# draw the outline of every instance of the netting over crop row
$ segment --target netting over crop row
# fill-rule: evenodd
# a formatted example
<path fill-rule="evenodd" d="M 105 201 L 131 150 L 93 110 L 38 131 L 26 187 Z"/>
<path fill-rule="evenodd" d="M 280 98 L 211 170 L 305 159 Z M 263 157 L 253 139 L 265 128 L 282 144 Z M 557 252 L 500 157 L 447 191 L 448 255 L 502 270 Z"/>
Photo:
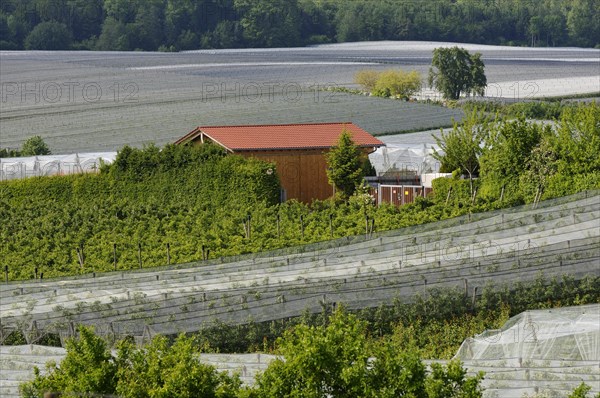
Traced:
<path fill-rule="evenodd" d="M 99 153 L 83 153 L 64 155 L 51 155 L 27 157 L 5 158 L 0 158 L 0 181 L 32 177 L 75 174 L 81 173 L 98 172 L 102 163 L 110 164 L 116 159 L 117 152 L 101 152 Z"/>
<path fill-rule="evenodd" d="M 56 333 L 64 337 L 74 334 L 77 324 L 95 325 L 97 331 L 116 338 L 131 334 L 143 340 L 156 333 L 165 334 L 195 331 L 218 320 L 239 324 L 251 321 L 267 321 L 300 315 L 305 310 L 316 312 L 333 303 L 343 303 L 350 308 L 372 307 L 392 302 L 396 298 L 406 302 L 432 287 L 461 287 L 470 295 L 477 295 L 486 283 L 502 284 L 535 279 L 542 271 L 547 278 L 569 274 L 577 278 L 598 273 L 600 238 L 600 196 L 595 192 L 543 203 L 536 210 L 529 206 L 503 211 L 478 214 L 442 222 L 380 233 L 371 237 L 356 237 L 264 253 L 133 272 L 117 272 L 85 277 L 4 284 L 0 286 L 0 339 L 15 329 L 23 331 L 31 344 L 47 333 Z"/>
<path fill-rule="evenodd" d="M 600 361 L 600 305 L 583 306 L 544 310 L 528 311 L 511 318 L 501 329 L 489 331 L 466 340 L 462 345 L 457 355 L 460 359 L 479 360 L 506 358 L 517 358 L 521 361 L 534 360 L 561 360 Z"/>
<path fill-rule="evenodd" d="M 600 392 L 600 374 L 599 370 L 600 356 L 598 341 L 600 337 L 600 304 L 575 307 L 528 311 L 511 318 L 501 329 L 487 332 L 466 340 L 457 353 L 470 374 L 482 371 L 486 373 L 482 384 L 485 389 L 484 397 L 522 398 L 524 394 L 539 392 L 551 397 L 565 397 L 583 381 L 591 387 L 594 394 Z M 42 369 L 47 361 L 60 362 L 67 352 L 61 348 L 28 345 L 10 347 L 0 346 L 0 395 L 4 397 L 18 396 L 18 384 L 32 378 L 32 369 L 35 365 Z M 202 354 L 199 360 L 223 371 L 237 372 L 244 383 L 251 384 L 258 372 L 264 371 L 274 356 L 262 354 Z"/>
<path fill-rule="evenodd" d="M 510 318 L 501 329 L 487 331 L 464 341 L 456 356 L 470 366 L 486 372 L 487 396 L 494 394 L 503 397 L 520 397 L 525 393 L 535 391 L 558 397 L 565 396 L 582 382 L 592 387 L 594 393 L 600 392 L 600 304 L 583 306 L 527 311 Z"/>

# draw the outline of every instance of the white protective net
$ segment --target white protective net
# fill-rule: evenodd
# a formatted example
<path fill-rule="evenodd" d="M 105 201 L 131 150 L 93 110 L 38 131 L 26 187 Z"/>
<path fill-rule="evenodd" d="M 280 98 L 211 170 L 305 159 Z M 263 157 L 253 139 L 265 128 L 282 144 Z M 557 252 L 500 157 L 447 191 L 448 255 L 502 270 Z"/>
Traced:
<path fill-rule="evenodd" d="M 464 341 L 457 354 L 461 360 L 493 360 L 497 359 L 544 360 L 600 361 L 600 304 L 583 306 L 530 311 L 524 312 L 510 319 L 501 329 L 488 331 Z"/>
<path fill-rule="evenodd" d="M 82 173 L 98 172 L 102 163 L 110 164 L 116 159 L 117 152 L 98 152 L 96 153 L 84 153 L 61 155 L 51 155 L 27 157 L 4 158 L 0 159 L 0 181 L 16 179 L 21 179 L 29 177 L 61 175 L 77 174 Z"/>
<path fill-rule="evenodd" d="M 346 238 L 272 251 L 148 269 L 128 270 L 53 279 L 18 281 L 0 284 L 0 343 L 11 331 L 20 330 L 31 345 L 48 333 L 66 337 L 73 335 L 78 324 L 93 325 L 98 333 L 115 338 L 131 336 L 144 340 L 156 334 L 172 334 L 197 331 L 218 321 L 234 324 L 269 321 L 301 315 L 304 311 L 321 312 L 324 306 L 342 303 L 352 310 L 391 304 L 396 299 L 407 302 L 431 288 L 459 288 L 472 297 L 479 296 L 487 284 L 502 285 L 535 280 L 541 273 L 546 278 L 569 276 L 576 279 L 598 274 L 600 197 L 596 191 L 540 203 L 534 210 L 531 205 L 470 215 L 402 229 Z"/>
<path fill-rule="evenodd" d="M 428 144 L 400 144 L 388 143 L 386 147 L 379 148 L 373 153 L 369 155 L 369 159 L 379 176 L 384 175 L 391 175 L 399 173 L 413 172 L 414 174 L 419 175 L 426 173 L 434 173 L 439 172 L 440 164 L 433 156 L 434 150 L 441 151 L 436 145 Z"/>
<path fill-rule="evenodd" d="M 583 305 L 583 306 L 536 310 L 523 312 L 509 319 L 501 329 L 488 331 L 464 341 L 456 355 L 471 372 L 484 371 L 486 376 L 483 382 L 485 398 L 511 398 L 534 397 L 563 398 L 569 396 L 575 388 L 584 383 L 591 387 L 591 394 L 600 393 L 600 304 Z"/>

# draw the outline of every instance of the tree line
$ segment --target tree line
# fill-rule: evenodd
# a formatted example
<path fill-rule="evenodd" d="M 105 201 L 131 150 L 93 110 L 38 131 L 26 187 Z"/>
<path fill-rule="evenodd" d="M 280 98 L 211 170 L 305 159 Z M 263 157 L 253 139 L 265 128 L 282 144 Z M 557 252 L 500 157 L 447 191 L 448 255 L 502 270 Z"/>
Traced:
<path fill-rule="evenodd" d="M 283 47 L 339 42 L 389 40 L 427 40 L 509 45 L 599 47 L 600 43 L 600 0 L 520 0 L 490 1 L 470 0 L 458 2 L 451 0 L 352 0 L 217 0 L 14 0 L 0 2 L 0 50 L 34 49 L 57 50 L 116 50 L 175 51 L 205 48 Z"/>

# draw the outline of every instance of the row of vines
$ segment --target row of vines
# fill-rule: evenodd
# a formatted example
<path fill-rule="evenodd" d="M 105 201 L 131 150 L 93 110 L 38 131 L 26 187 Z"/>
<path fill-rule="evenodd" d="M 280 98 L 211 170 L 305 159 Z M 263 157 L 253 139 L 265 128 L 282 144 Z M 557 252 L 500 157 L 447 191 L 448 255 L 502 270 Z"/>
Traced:
<path fill-rule="evenodd" d="M 30 179 L 0 183 L 0 258 L 8 280 L 50 277 L 189 262 L 202 259 L 256 252 L 337 238 L 431 222 L 473 212 L 485 211 L 573 193 L 600 187 L 600 106 L 594 103 L 564 113 L 555 130 L 518 120 L 499 119 L 490 124 L 490 143 L 479 159 L 481 172 L 474 184 L 475 194 L 469 181 L 457 178 L 438 180 L 434 183 L 435 194 L 401 207 L 385 205 L 376 207 L 359 194 L 346 201 L 317 201 L 309 205 L 291 201 L 279 204 L 279 183 L 273 164 L 228 155 L 215 146 L 190 147 L 169 145 L 161 150 L 154 145 L 143 149 L 123 148 L 114 164 L 102 167 L 99 174 Z"/>

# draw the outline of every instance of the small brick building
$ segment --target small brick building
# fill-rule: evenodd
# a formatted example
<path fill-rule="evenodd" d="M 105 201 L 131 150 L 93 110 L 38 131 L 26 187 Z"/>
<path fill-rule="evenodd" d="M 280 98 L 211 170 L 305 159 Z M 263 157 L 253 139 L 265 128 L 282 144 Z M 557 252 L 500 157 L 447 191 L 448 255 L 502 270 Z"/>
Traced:
<path fill-rule="evenodd" d="M 340 135 L 344 130 L 350 133 L 354 142 L 367 154 L 372 152 L 385 144 L 354 124 L 347 122 L 345 123 L 326 123 L 267 125 L 230 126 L 214 126 L 198 127 L 177 141 L 176 144 L 192 142 L 197 143 L 211 142 L 221 146 L 230 153 L 254 157 L 275 163 L 282 187 L 282 200 L 293 199 L 308 203 L 315 199 L 325 199 L 332 196 L 333 188 L 326 175 L 327 165 L 325 154 L 336 145 Z"/>

